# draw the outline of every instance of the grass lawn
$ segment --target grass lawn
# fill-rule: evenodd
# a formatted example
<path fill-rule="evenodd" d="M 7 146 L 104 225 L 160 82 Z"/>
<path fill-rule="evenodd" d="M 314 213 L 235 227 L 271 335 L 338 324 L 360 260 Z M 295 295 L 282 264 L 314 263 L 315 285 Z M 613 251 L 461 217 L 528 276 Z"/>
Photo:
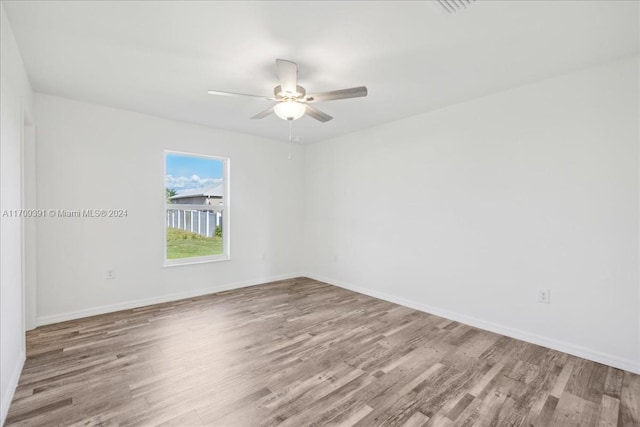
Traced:
<path fill-rule="evenodd" d="M 167 230 L 167 259 L 176 259 L 190 257 L 205 256 L 223 254 L 222 237 L 204 237 L 197 234 L 182 230 L 168 227 Z"/>

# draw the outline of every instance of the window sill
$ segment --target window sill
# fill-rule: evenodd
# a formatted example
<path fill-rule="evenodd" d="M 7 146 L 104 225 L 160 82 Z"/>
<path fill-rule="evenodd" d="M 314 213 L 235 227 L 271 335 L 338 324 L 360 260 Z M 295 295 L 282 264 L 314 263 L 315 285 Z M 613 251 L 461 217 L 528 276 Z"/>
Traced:
<path fill-rule="evenodd" d="M 218 262 L 223 261 L 229 261 L 231 258 L 225 255 L 226 256 L 206 257 L 199 257 L 185 258 L 179 259 L 165 260 L 162 266 L 163 268 L 170 267 L 176 267 L 190 265 L 208 263 Z"/>

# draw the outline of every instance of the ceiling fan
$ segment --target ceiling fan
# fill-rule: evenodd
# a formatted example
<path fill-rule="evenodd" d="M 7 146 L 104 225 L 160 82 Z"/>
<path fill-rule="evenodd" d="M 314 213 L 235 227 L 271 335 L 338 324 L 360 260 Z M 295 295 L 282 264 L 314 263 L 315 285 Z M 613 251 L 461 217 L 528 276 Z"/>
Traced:
<path fill-rule="evenodd" d="M 248 94 L 209 90 L 208 93 L 212 95 L 231 96 L 246 96 L 278 102 L 269 108 L 251 117 L 253 119 L 261 119 L 273 113 L 285 120 L 296 120 L 305 114 L 321 122 L 326 122 L 332 119 L 333 117 L 308 104 L 312 103 L 368 96 L 367 88 L 364 86 L 307 95 L 305 88 L 297 84 L 298 68 L 296 62 L 280 59 L 276 59 L 277 70 L 280 84 L 274 88 L 274 96 L 252 95 Z"/>

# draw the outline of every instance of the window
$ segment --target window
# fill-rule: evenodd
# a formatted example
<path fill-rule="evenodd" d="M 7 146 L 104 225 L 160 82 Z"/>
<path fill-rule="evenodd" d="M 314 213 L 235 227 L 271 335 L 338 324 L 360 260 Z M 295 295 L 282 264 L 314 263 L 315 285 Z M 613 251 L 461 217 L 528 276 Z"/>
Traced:
<path fill-rule="evenodd" d="M 165 265 L 178 265 L 229 259 L 229 182 L 228 177 L 229 159 L 211 156 L 165 151 Z"/>

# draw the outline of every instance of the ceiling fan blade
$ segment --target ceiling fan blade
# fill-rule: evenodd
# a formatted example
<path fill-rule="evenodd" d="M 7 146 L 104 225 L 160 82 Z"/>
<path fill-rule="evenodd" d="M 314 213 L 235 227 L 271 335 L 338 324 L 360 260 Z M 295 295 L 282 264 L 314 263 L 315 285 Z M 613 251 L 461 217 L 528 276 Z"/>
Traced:
<path fill-rule="evenodd" d="M 274 108 L 273 106 L 251 117 L 251 119 L 261 119 L 273 113 L 274 112 Z"/>
<path fill-rule="evenodd" d="M 297 92 L 297 77 L 298 71 L 297 64 L 291 61 L 280 59 L 276 59 L 277 70 L 281 88 L 283 93 L 291 96 L 295 96 Z"/>
<path fill-rule="evenodd" d="M 306 98 L 307 102 L 329 101 L 367 96 L 368 92 L 367 88 L 364 86 L 346 89 L 326 92 L 315 94 L 308 95 Z"/>
<path fill-rule="evenodd" d="M 306 109 L 306 113 L 308 116 L 313 118 L 323 123 L 332 120 L 333 117 L 309 105 L 305 105 Z"/>
<path fill-rule="evenodd" d="M 259 98 L 267 100 L 275 100 L 275 98 L 266 96 L 247 94 L 230 92 L 218 91 L 210 90 L 206 92 L 211 95 L 226 96 L 241 96 Z"/>

